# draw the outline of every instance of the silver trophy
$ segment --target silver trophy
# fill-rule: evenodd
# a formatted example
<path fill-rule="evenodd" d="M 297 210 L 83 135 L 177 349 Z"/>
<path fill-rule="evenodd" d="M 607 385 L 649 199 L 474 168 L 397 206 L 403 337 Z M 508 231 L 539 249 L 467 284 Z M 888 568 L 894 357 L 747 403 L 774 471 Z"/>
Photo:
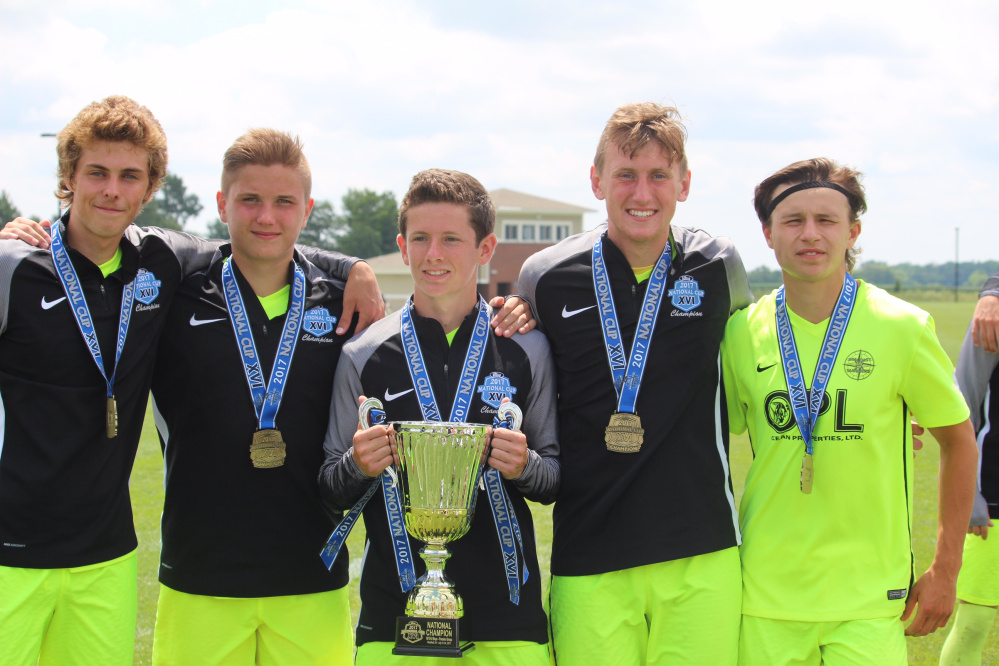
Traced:
<path fill-rule="evenodd" d="M 458 657 L 473 648 L 473 643 L 459 641 L 457 620 L 463 616 L 463 600 L 443 572 L 445 563 L 450 556 L 445 544 L 463 537 L 470 528 L 474 514 L 480 477 L 487 459 L 490 427 L 483 424 L 448 422 L 392 422 L 389 436 L 399 461 L 392 474 L 400 485 L 406 529 L 410 535 L 426 544 L 419 552 L 427 570 L 409 593 L 404 616 L 397 619 L 395 654 Z M 511 402 L 502 404 L 497 413 L 499 420 L 512 419 L 513 429 L 519 429 L 522 418 L 521 409 Z M 378 399 L 369 399 L 360 406 L 360 421 L 366 428 L 370 423 L 370 411 L 382 409 Z"/>

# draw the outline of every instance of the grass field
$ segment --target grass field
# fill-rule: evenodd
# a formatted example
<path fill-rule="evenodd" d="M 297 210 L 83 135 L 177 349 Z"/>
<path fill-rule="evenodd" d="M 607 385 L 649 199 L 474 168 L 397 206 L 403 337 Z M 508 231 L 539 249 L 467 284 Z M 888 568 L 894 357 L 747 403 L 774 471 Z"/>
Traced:
<path fill-rule="evenodd" d="M 159 521 L 163 498 L 162 476 L 162 461 L 151 417 L 146 422 L 131 482 L 132 499 L 139 540 L 139 614 L 134 664 L 149 664 L 158 585 L 156 580 L 159 550 Z M 938 448 L 928 436 L 927 443 L 915 460 L 915 509 L 913 533 L 913 545 L 918 573 L 922 573 L 932 560 L 936 530 L 936 500 Z M 939 337 L 944 348 L 955 362 L 974 305 L 971 301 L 957 302 L 917 302 L 934 316 Z M 949 626 L 928 637 L 909 640 L 909 664 L 922 666 L 935 665 L 943 642 L 950 630 Z M 538 541 L 538 552 L 543 574 L 543 584 L 547 589 L 547 564 L 550 555 L 551 527 L 551 508 L 532 504 Z M 751 452 L 747 436 L 733 438 L 731 449 L 731 466 L 736 498 L 741 498 L 746 471 L 751 461 Z M 352 609 L 356 620 L 358 606 L 357 587 L 363 540 L 363 525 L 358 526 L 347 542 L 352 556 L 351 567 Z M 990 635 L 982 664 L 999 664 L 999 620 Z"/>

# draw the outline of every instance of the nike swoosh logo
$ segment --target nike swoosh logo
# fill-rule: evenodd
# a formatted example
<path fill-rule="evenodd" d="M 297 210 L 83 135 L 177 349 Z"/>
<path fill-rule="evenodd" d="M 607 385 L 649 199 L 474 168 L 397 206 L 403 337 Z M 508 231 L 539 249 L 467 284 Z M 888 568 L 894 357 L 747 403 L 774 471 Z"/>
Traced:
<path fill-rule="evenodd" d="M 225 318 L 221 318 L 200 320 L 196 318 L 196 315 L 192 314 L 189 323 L 192 327 L 197 326 L 224 321 L 225 321 Z"/>
<path fill-rule="evenodd" d="M 773 363 L 767 366 L 763 367 L 758 363 L 757 366 L 757 372 L 761 373 L 775 366 L 776 364 L 777 363 Z"/>
<path fill-rule="evenodd" d="M 414 391 L 416 389 L 410 388 L 410 389 L 397 393 L 393 394 L 389 393 L 387 388 L 384 394 L 384 398 L 386 402 L 395 400 L 395 399 Z"/>
<path fill-rule="evenodd" d="M 66 300 L 67 297 L 64 296 L 55 300 L 51 301 L 46 301 L 46 298 L 43 296 L 41 300 L 41 306 L 43 310 L 47 310 L 62 302 Z"/>
<path fill-rule="evenodd" d="M 585 311 L 594 308 L 598 306 L 593 305 L 586 307 L 580 309 L 569 311 L 566 306 L 563 307 L 562 316 L 564 318 L 568 318 Z"/>

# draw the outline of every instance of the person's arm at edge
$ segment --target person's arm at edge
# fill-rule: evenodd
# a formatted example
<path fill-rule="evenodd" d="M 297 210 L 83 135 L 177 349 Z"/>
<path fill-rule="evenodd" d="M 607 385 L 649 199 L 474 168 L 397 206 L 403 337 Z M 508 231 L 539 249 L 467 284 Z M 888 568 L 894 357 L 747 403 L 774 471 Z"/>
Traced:
<path fill-rule="evenodd" d="M 971 422 L 976 436 L 982 427 L 982 406 L 985 400 L 990 379 L 999 361 L 999 354 L 987 352 L 982 346 L 976 346 L 973 340 L 973 324 L 970 324 L 966 333 L 955 369 L 955 380 L 971 412 Z M 988 528 L 992 526 L 987 503 L 981 493 L 981 489 L 976 482 L 976 494 L 968 532 L 987 539 Z M 981 448 L 982 442 L 976 438 L 977 446 Z M 980 448 L 978 454 L 980 459 L 981 453 Z"/>
<path fill-rule="evenodd" d="M 748 276 L 738 250 L 728 238 L 730 251 L 724 255 L 730 295 L 730 314 L 746 307 L 755 301 L 749 283 Z"/>
<path fill-rule="evenodd" d="M 980 345 L 987 352 L 996 353 L 999 349 L 999 273 L 986 281 L 979 295 L 979 300 L 976 306 L 972 322 L 972 334 L 976 345 Z"/>
<path fill-rule="evenodd" d="M 47 220 L 37 221 L 20 216 L 6 223 L 0 231 L 0 239 L 8 239 L 21 240 L 30 245 L 45 249 L 49 248 L 50 244 L 51 222 Z"/>
<path fill-rule="evenodd" d="M 911 636 L 928 635 L 948 622 L 956 602 L 956 585 L 962 559 L 964 540 L 973 503 L 977 460 L 977 451 L 970 419 L 958 424 L 928 428 L 940 446 L 938 529 L 935 555 L 931 565 L 910 590 L 901 619 L 905 622 L 915 612 L 913 620 L 905 630 L 905 634 Z"/>

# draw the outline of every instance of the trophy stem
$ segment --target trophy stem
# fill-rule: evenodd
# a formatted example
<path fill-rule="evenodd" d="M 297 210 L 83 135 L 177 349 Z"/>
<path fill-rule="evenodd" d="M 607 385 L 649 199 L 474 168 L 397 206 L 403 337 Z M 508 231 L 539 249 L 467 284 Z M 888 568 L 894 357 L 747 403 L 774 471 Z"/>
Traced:
<path fill-rule="evenodd" d="M 416 586 L 409 594 L 406 606 L 406 616 L 415 617 L 456 619 L 463 617 L 463 600 L 455 591 L 454 584 L 444 575 L 444 565 L 450 554 L 443 539 L 429 539 L 419 552 L 427 567 L 426 573 L 418 579 Z"/>

